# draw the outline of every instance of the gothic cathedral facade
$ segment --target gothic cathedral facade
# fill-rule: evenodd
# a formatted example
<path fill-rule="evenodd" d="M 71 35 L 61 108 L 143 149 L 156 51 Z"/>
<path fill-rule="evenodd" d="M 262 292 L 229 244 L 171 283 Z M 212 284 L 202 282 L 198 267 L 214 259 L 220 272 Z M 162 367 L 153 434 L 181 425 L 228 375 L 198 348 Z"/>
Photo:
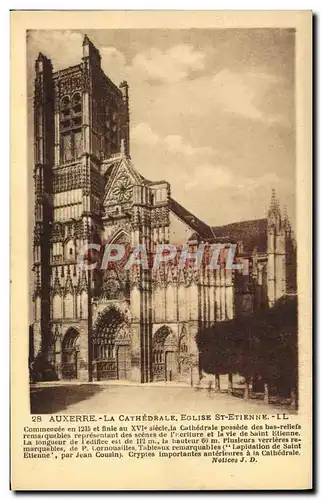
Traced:
<path fill-rule="evenodd" d="M 34 106 L 35 163 L 34 168 L 35 198 L 35 219 L 33 249 L 34 289 L 33 357 L 42 356 L 55 367 L 58 378 L 85 380 L 126 379 L 138 382 L 163 381 L 198 381 L 199 365 L 196 335 L 199 328 L 249 312 L 261 304 L 273 305 L 280 297 L 296 291 L 296 251 L 294 239 L 287 216 L 282 216 L 275 193 L 272 198 L 267 218 L 213 227 L 201 221 L 172 198 L 168 181 L 153 182 L 145 179 L 133 165 L 130 156 L 129 90 L 126 81 L 117 86 L 102 72 L 100 53 L 86 35 L 83 42 L 83 56 L 80 64 L 54 73 L 50 59 L 40 53 L 36 63 Z M 193 250 L 201 242 L 209 246 L 213 243 L 237 244 L 241 261 L 247 264 L 248 274 L 223 268 L 213 269 L 187 267 L 180 269 L 171 262 L 157 269 L 134 267 L 128 271 L 121 266 L 103 271 L 85 269 L 77 264 L 77 258 L 82 248 L 90 242 L 98 244 L 117 243 L 130 246 L 144 245 L 151 255 L 159 243 L 188 244 Z"/>

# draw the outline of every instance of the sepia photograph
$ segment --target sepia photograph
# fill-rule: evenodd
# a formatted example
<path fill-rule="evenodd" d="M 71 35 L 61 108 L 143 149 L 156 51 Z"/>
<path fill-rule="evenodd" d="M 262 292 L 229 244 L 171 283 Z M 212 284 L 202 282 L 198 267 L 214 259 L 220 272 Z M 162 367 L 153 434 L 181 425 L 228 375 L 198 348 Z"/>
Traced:
<path fill-rule="evenodd" d="M 312 385 L 311 262 L 312 151 L 311 12 L 199 11 L 85 11 L 32 11 L 12 13 L 12 45 L 11 330 L 11 408 L 12 490 L 68 491 L 300 490 L 312 488 Z"/>
<path fill-rule="evenodd" d="M 30 219 L 32 280 L 29 366 L 31 412 L 134 410 L 136 406 L 150 411 L 217 407 L 249 411 L 276 411 L 277 406 L 289 411 L 297 409 L 297 321 L 295 173 L 295 29 L 255 29 L 31 30 L 27 32 L 29 173 L 31 178 Z"/>

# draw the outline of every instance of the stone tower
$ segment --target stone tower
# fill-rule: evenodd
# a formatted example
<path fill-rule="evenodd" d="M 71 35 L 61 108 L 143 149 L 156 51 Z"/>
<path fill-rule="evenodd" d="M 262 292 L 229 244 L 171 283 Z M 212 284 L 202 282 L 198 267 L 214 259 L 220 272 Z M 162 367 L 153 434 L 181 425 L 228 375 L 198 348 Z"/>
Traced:
<path fill-rule="evenodd" d="M 83 54 L 81 63 L 54 73 L 50 59 L 40 53 L 36 63 L 35 93 L 34 100 L 35 157 L 34 177 L 35 187 L 34 272 L 35 277 L 34 300 L 35 305 L 34 320 L 35 356 L 40 355 L 54 364 L 59 376 L 63 365 L 66 377 L 91 378 L 91 344 L 88 334 L 92 327 L 91 315 L 92 311 L 91 302 L 98 279 L 94 272 L 83 270 L 77 264 L 77 256 L 80 249 L 89 242 L 101 242 L 102 222 L 102 203 L 104 195 L 104 179 L 101 173 L 101 162 L 120 153 L 122 142 L 126 153 L 129 154 L 129 128 L 128 87 L 126 82 L 122 82 L 120 89 L 102 72 L 100 53 L 85 34 L 82 48 Z M 78 374 L 67 373 L 76 369 Z"/>
<path fill-rule="evenodd" d="M 275 190 L 273 190 L 267 220 L 267 287 L 268 303 L 270 307 L 273 306 L 278 299 L 285 295 L 286 291 L 286 249 L 285 228 L 285 224 L 282 218 L 279 203 L 276 196 Z"/>
<path fill-rule="evenodd" d="M 50 349 L 50 338 L 48 334 L 48 327 L 50 320 L 50 283 L 51 279 L 50 264 L 50 243 L 52 231 L 53 212 L 52 201 L 54 154 L 54 94 L 53 71 L 51 61 L 40 53 L 35 64 L 36 75 L 35 80 L 34 109 L 34 157 L 35 161 L 34 170 L 35 208 L 34 214 L 35 218 L 33 246 L 33 258 L 35 282 L 34 292 L 35 314 L 34 333 L 36 350 L 42 352 L 47 356 Z"/>

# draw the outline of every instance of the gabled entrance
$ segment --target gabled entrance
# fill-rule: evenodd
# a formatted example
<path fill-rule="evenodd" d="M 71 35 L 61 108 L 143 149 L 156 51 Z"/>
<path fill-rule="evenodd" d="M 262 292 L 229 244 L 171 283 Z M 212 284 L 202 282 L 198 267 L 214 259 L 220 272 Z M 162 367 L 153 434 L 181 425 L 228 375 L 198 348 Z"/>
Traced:
<path fill-rule="evenodd" d="M 97 380 L 128 379 L 131 373 L 131 346 L 130 327 L 121 312 L 115 306 L 111 306 L 102 313 L 98 319 L 93 331 L 93 375 Z"/>

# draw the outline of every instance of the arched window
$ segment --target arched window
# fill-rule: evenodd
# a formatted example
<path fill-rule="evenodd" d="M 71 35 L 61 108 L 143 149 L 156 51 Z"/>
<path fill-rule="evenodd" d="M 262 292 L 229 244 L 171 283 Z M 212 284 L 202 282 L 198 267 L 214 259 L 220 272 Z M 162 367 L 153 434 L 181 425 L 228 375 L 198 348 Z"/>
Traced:
<path fill-rule="evenodd" d="M 64 162 L 72 161 L 80 157 L 82 153 L 82 137 L 81 133 L 82 121 L 82 115 L 81 94 L 77 92 L 72 96 L 71 100 L 69 96 L 65 96 L 61 99 L 60 110 L 60 123 L 61 145 L 61 161 Z"/>
<path fill-rule="evenodd" d="M 75 115 L 79 113 L 81 113 L 81 94 L 78 92 L 74 94 L 72 98 L 72 105 L 73 115 Z"/>
<path fill-rule="evenodd" d="M 71 327 L 65 335 L 63 342 L 63 350 L 66 351 L 70 351 L 74 349 L 78 346 L 79 336 L 79 335 L 78 331 Z"/>
<path fill-rule="evenodd" d="M 70 116 L 70 100 L 68 96 L 66 96 L 62 98 L 61 103 L 61 115 L 62 119 L 64 116 L 65 118 Z"/>

